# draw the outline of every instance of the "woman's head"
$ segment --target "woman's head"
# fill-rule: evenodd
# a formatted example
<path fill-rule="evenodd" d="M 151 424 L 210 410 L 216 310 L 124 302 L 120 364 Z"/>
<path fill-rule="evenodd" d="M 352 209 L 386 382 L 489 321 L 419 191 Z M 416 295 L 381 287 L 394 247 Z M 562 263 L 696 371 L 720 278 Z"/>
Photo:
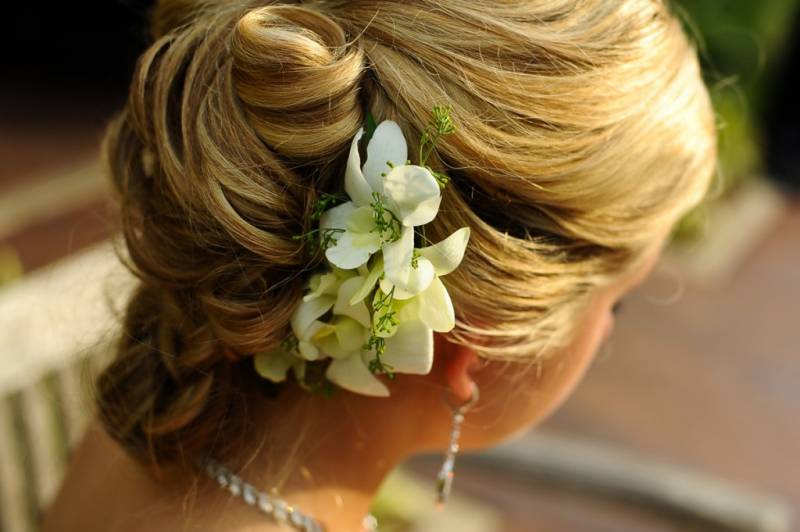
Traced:
<path fill-rule="evenodd" d="M 339 192 L 350 142 L 367 117 L 396 120 L 408 138 L 418 138 L 435 104 L 450 104 L 457 131 L 441 140 L 428 164 L 450 176 L 438 217 L 425 229 L 435 241 L 465 225 L 473 232 L 463 264 L 445 279 L 457 312 L 457 328 L 436 345 L 443 358 L 457 351 L 489 359 L 552 360 L 582 344 L 582 353 L 594 352 L 607 308 L 645 268 L 674 222 L 702 197 L 713 169 L 715 146 L 713 117 L 693 49 L 663 1 L 552 0 L 531 2 L 413 1 L 197 2 L 161 1 L 152 13 L 155 42 L 139 61 L 127 106 L 109 129 L 104 150 L 119 198 L 130 266 L 143 281 L 129 306 L 117 358 L 99 380 L 99 410 L 109 431 L 132 450 L 160 462 L 180 456 L 234 451 L 238 442 L 218 437 L 248 427 L 250 398 L 268 392 L 279 402 L 282 391 L 255 377 L 249 357 L 277 346 L 287 336 L 289 319 L 320 256 L 294 237 L 310 228 L 312 207 L 322 193 Z M 503 378 L 534 365 L 503 364 Z M 575 379 L 558 387 L 559 398 Z"/>

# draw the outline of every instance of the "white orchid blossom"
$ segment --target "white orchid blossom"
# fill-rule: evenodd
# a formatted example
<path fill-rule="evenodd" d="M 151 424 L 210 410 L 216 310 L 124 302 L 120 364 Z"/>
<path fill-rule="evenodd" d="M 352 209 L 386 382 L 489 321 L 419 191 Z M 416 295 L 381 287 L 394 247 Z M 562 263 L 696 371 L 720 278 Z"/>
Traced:
<path fill-rule="evenodd" d="M 367 146 L 367 160 L 362 169 L 358 143 L 364 133 L 362 128 L 352 141 L 345 176 L 345 191 L 352 200 L 327 211 L 319 221 L 322 229 L 340 231 L 335 241 L 326 251 L 326 256 L 331 263 L 343 269 L 357 268 L 365 264 L 374 253 L 381 250 L 385 261 L 385 275 L 405 294 L 416 294 L 427 288 L 433 278 L 433 271 L 426 259 L 416 268 L 412 268 L 414 244 L 414 227 L 426 224 L 435 218 L 441 201 L 441 190 L 438 182 L 428 168 L 406 164 L 407 146 L 399 126 L 394 121 L 383 121 L 376 129 Z M 379 222 L 388 225 L 390 229 L 383 229 Z"/>
<path fill-rule="evenodd" d="M 324 254 L 332 267 L 329 271 L 312 276 L 306 293 L 291 319 L 292 342 L 256 356 L 255 365 L 259 374 L 276 382 L 284 381 L 290 368 L 302 381 L 306 362 L 331 359 L 325 373 L 327 379 L 341 387 L 357 393 L 375 396 L 389 396 L 389 389 L 375 374 L 375 368 L 390 368 L 393 373 L 428 374 L 433 364 L 433 332 L 449 332 L 455 325 L 455 314 L 452 302 L 441 277 L 453 271 L 462 261 L 470 234 L 469 228 L 461 228 L 437 244 L 415 249 L 415 227 L 427 224 L 437 215 L 441 199 L 441 188 L 438 180 L 427 167 L 407 164 L 407 146 L 399 126 L 391 121 L 384 121 L 376 127 L 367 147 L 367 159 L 362 168 L 358 145 L 364 130 L 358 132 L 351 144 L 345 177 L 345 189 L 350 201 L 324 211 L 320 219 L 320 231 L 332 231 Z"/>

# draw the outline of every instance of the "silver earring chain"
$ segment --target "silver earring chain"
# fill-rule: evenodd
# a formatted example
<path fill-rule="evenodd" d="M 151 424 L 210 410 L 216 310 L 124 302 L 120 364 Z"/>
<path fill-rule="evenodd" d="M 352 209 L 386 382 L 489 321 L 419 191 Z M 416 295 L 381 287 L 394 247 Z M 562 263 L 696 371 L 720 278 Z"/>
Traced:
<path fill-rule="evenodd" d="M 449 443 L 445 453 L 445 458 L 437 477 L 436 504 L 441 508 L 447 501 L 451 492 L 454 473 L 455 460 L 459 450 L 459 440 L 461 432 L 461 426 L 464 420 L 466 413 L 479 401 L 479 392 L 477 386 L 474 384 L 472 394 L 469 400 L 465 403 L 456 407 L 450 406 L 453 410 L 452 426 Z"/>

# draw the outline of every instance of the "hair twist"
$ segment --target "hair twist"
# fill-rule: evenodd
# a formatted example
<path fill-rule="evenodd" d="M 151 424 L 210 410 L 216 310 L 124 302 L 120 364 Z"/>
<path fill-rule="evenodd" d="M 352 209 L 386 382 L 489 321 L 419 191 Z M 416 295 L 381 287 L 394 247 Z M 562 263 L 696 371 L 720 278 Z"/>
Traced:
<path fill-rule="evenodd" d="M 364 58 L 360 46 L 347 43 L 344 30 L 328 17 L 305 7 L 280 5 L 263 7 L 250 11 L 239 20 L 231 39 L 234 84 L 247 114 L 260 138 L 280 153 L 299 160 L 322 159 L 347 144 L 363 123 L 363 111 L 358 96 L 359 83 L 362 75 Z"/>

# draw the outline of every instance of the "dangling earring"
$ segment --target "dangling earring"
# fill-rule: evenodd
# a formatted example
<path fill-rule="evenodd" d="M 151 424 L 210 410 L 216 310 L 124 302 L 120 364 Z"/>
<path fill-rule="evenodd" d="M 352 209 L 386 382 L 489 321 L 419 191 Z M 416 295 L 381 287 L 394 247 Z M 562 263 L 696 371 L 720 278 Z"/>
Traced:
<path fill-rule="evenodd" d="M 462 425 L 466 412 L 474 406 L 479 401 L 479 393 L 477 385 L 473 384 L 473 389 L 472 394 L 469 400 L 460 406 L 453 406 L 447 399 L 447 393 L 445 393 L 445 401 L 451 408 L 453 412 L 452 426 L 449 445 L 446 451 L 444 461 L 437 477 L 437 489 L 436 504 L 438 508 L 443 507 L 449 496 L 451 490 L 454 473 L 453 472 L 455 459 L 459 450 L 459 439 Z"/>

